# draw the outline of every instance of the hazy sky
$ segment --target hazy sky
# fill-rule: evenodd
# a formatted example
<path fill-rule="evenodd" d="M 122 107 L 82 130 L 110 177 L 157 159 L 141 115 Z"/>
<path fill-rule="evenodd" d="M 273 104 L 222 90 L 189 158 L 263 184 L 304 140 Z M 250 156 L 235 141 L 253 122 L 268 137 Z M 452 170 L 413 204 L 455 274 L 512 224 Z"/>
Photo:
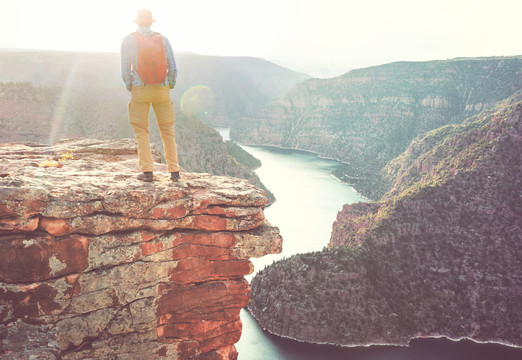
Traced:
<path fill-rule="evenodd" d="M 0 48 L 78 50 L 118 52 L 122 37 L 136 28 L 133 22 L 137 8 L 150 8 L 157 22 L 152 28 L 168 36 L 175 51 L 188 51 L 202 54 L 255 56 L 285 62 L 304 69 L 319 66 L 335 68 L 355 68 L 401 60 L 427 60 L 460 57 L 504 55 L 522 55 L 522 0 L 187 0 L 183 1 L 105 0 L 0 0 Z"/>

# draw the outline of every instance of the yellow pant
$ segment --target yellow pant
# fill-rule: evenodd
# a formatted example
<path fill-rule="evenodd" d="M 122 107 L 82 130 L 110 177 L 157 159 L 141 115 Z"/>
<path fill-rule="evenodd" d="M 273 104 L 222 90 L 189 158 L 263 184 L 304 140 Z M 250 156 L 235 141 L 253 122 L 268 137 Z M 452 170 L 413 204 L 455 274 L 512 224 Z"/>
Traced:
<path fill-rule="evenodd" d="M 175 118 L 173 104 L 170 95 L 170 90 L 169 86 L 146 85 L 131 88 L 131 97 L 128 107 L 129 121 L 133 128 L 137 143 L 140 170 L 143 172 L 153 172 L 153 162 L 150 145 L 149 134 L 149 120 L 148 118 L 150 105 L 151 103 L 155 114 L 163 144 L 164 152 L 169 172 L 175 172 L 179 171 L 174 124 Z"/>

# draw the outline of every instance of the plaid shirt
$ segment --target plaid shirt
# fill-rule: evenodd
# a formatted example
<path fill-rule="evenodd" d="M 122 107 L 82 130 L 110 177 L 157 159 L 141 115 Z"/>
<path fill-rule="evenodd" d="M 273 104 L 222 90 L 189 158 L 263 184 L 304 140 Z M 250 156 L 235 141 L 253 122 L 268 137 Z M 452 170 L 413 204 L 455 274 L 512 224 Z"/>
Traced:
<path fill-rule="evenodd" d="M 121 45 L 121 76 L 128 90 L 130 91 L 132 86 L 142 86 L 144 84 L 136 71 L 137 65 L 137 43 L 133 34 L 130 34 L 124 38 Z M 163 43 L 165 51 L 167 64 L 167 77 L 165 81 L 162 85 L 169 85 L 171 89 L 175 86 L 177 75 L 177 69 L 172 48 L 169 41 L 165 36 L 161 35 L 163 39 Z M 155 34 L 149 27 L 141 27 L 136 31 L 147 36 L 151 36 Z"/>

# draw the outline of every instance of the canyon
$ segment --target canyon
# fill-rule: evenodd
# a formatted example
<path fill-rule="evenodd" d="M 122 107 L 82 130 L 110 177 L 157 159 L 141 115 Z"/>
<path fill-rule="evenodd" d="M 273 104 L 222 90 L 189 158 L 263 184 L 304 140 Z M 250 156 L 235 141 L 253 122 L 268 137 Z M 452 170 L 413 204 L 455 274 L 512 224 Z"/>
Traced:
<path fill-rule="evenodd" d="M 520 304 L 522 300 L 521 266 L 522 252 L 522 184 L 520 178 L 522 170 L 522 97 L 521 92 L 458 125 L 449 125 L 431 131 L 413 141 L 403 154 L 389 163 L 385 170 L 394 180 L 390 191 L 378 202 L 363 202 L 344 206 L 333 226 L 329 248 L 323 251 L 297 255 L 277 262 L 257 274 L 252 281 L 252 299 L 248 308 L 263 328 L 276 335 L 305 342 L 357 346 L 376 344 L 407 345 L 412 339 L 427 337 L 467 338 L 480 342 L 495 342 L 521 347 L 522 343 Z"/>
<path fill-rule="evenodd" d="M 125 114 L 128 97 L 120 81 L 116 54 L 0 52 L 0 140 L 0 166 L 0 354 L 9 359 L 21 359 L 28 355 L 51 359 L 124 358 L 236 359 L 234 344 L 241 334 L 240 309 L 248 304 L 251 289 L 243 277 L 253 271 L 249 258 L 282 252 L 279 231 L 265 221 L 262 209 L 274 200 L 252 170 L 260 164 L 231 143 L 226 144 L 208 124 L 230 126 L 232 138 L 246 144 L 261 144 L 306 150 L 346 163 L 334 175 L 357 189 L 366 198 L 378 201 L 345 205 L 333 225 L 330 245 L 323 251 L 296 255 L 267 267 L 252 280 L 252 300 L 248 308 L 265 330 L 277 335 L 306 342 L 354 346 L 377 344 L 408 344 L 413 338 L 444 337 L 522 346 L 520 326 L 521 281 L 521 147 L 522 57 L 462 59 L 421 62 L 401 62 L 355 70 L 333 79 L 312 79 L 256 59 L 179 55 L 180 78 L 174 93 L 180 162 L 184 169 L 181 183 L 170 183 L 160 163 L 154 184 L 138 183 L 135 146 L 130 128 Z M 162 143 L 154 126 L 150 134 L 153 142 Z"/>
<path fill-rule="evenodd" d="M 404 152 L 412 140 L 431 130 L 450 124 L 457 124 L 507 98 L 522 88 L 522 57 L 505 58 L 464 58 L 440 61 L 414 62 L 398 62 L 351 71 L 334 79 L 312 79 L 299 83 L 284 95 L 268 103 L 264 108 L 249 112 L 240 123 L 233 124 L 230 135 L 232 139 L 244 144 L 277 146 L 312 151 L 323 157 L 333 158 L 345 163 L 345 167 L 336 171 L 335 175 L 343 181 L 353 185 L 363 196 L 376 201 L 388 191 L 392 183 L 382 172 L 386 163 Z"/>
<path fill-rule="evenodd" d="M 235 345 L 241 334 L 240 310 L 249 302 L 250 288 L 244 276 L 254 271 L 249 258 L 280 252 L 283 244 L 278 230 L 265 220 L 263 210 L 268 201 L 263 192 L 246 181 L 237 178 L 182 172 L 180 182 L 170 182 L 164 164 L 156 163 L 154 183 L 143 183 L 136 179 L 138 170 L 135 142 L 127 139 L 99 140 L 81 138 L 59 141 L 53 146 L 30 143 L 8 143 L 0 147 L 0 330 L 0 354 L 7 359 L 24 359 L 30 356 L 49 359 L 137 359 L 175 358 L 180 359 L 237 359 Z M 160 162 L 160 152 L 155 148 L 155 160 Z"/>

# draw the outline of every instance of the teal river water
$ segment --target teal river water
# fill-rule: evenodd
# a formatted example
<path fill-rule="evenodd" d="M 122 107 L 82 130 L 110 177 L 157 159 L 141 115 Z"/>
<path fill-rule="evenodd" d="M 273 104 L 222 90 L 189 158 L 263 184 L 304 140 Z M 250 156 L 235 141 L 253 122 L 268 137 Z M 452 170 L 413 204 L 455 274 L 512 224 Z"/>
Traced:
<path fill-rule="evenodd" d="M 321 250 L 329 242 L 332 225 L 335 220 L 337 212 L 342 209 L 342 205 L 364 200 L 352 187 L 342 183 L 332 176 L 331 172 L 342 164 L 335 161 L 319 158 L 314 154 L 301 151 L 268 147 L 243 146 L 244 149 L 259 159 L 263 165 L 255 171 L 267 188 L 274 193 L 277 201 L 265 209 L 265 217 L 274 225 L 279 227 L 283 240 L 283 253 L 275 255 L 269 255 L 259 259 L 252 259 L 256 272 L 275 261 L 294 254 Z M 406 360 L 522 360 L 522 350 L 495 344 L 478 344 L 468 341 L 456 342 L 444 339 L 430 339 L 414 340 L 409 348 L 395 347 L 343 348 L 331 346 L 306 344 L 271 335 L 261 329 L 255 320 L 246 310 L 242 310 L 241 317 L 243 324 L 242 336 L 236 347 L 239 353 L 239 360 Z M 228 130 L 218 129 L 225 140 L 228 140 Z"/>

